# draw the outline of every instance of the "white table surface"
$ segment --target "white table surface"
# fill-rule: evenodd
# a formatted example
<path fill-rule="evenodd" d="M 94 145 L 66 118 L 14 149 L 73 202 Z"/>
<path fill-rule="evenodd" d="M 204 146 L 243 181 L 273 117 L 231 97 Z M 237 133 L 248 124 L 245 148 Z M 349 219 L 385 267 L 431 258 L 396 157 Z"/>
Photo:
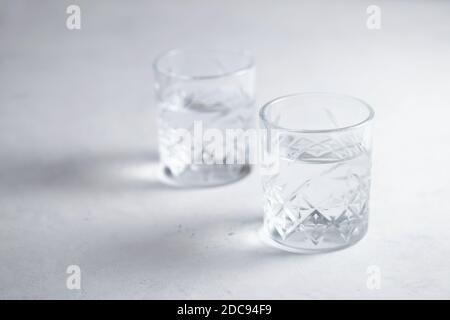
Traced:
<path fill-rule="evenodd" d="M 270 299 L 361 298 L 450 298 L 450 26 L 448 1 L 239 1 L 34 1 L 0 0 L 0 298 L 56 298 L 79 299 L 102 298 L 266 298 Z M 256 235 L 262 221 L 260 180 L 256 172 L 237 183 L 212 189 L 180 190 L 167 187 L 156 180 L 157 151 L 151 63 L 156 54 L 171 47 L 197 46 L 247 48 L 257 57 L 257 105 L 274 97 L 298 91 L 333 91 L 359 96 L 373 105 L 376 113 L 370 231 L 360 243 L 346 250 L 320 255 L 303 256 L 279 251 L 263 245 Z M 75 2 L 82 10 L 82 29 L 71 31 L 66 28 L 66 7 Z M 66 289 L 66 267 L 75 264 L 81 266 L 81 290 Z M 381 7 L 382 29 L 368 30 L 366 7 L 373 3 Z M 367 269 L 374 264 L 381 272 L 381 288 L 372 291 L 367 285 Z"/>

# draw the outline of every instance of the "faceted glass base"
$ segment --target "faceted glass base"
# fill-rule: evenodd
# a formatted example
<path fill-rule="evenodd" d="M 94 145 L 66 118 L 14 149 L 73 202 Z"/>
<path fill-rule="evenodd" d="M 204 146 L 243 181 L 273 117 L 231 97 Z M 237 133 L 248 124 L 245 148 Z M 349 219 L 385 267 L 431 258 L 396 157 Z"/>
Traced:
<path fill-rule="evenodd" d="M 355 244 L 363 238 L 367 232 L 367 222 L 355 229 L 351 237 L 345 238 L 338 232 L 331 231 L 325 234 L 324 235 L 320 242 L 311 241 L 310 236 L 297 231 L 296 236 L 288 239 L 282 239 L 277 231 L 271 230 L 266 226 L 261 229 L 260 233 L 260 237 L 263 242 L 276 248 L 291 252 L 303 254 L 312 254 L 321 253 L 339 250 L 346 248 Z"/>
<path fill-rule="evenodd" d="M 168 184 L 180 187 L 207 187 L 223 185 L 237 181 L 247 176 L 250 172 L 250 165 L 192 165 L 187 169 L 182 172 L 182 173 L 175 175 L 169 166 L 164 166 L 162 170 L 162 181 Z"/>

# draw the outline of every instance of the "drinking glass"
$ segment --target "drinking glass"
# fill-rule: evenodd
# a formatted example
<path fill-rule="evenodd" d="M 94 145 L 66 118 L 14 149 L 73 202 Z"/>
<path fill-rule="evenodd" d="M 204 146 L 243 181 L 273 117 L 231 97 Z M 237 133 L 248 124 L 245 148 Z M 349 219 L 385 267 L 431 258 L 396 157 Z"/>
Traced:
<path fill-rule="evenodd" d="M 160 159 L 166 181 L 181 186 L 209 186 L 225 184 L 240 179 L 249 172 L 249 165 L 235 160 L 245 156 L 247 148 L 237 145 L 230 149 L 230 140 L 225 147 L 226 130 L 240 129 L 240 134 L 245 134 L 244 130 L 254 126 L 256 114 L 254 99 L 254 65 L 252 56 L 246 52 L 239 52 L 192 49 L 175 49 L 162 54 L 154 61 L 155 89 L 159 112 L 158 119 L 158 135 Z M 207 132 L 214 132 L 216 141 L 206 138 Z M 216 148 L 222 142 L 223 150 L 219 153 Z M 221 141 L 216 135 L 222 135 Z"/>
<path fill-rule="evenodd" d="M 371 131 L 374 113 L 371 107 L 362 100 L 350 96 L 327 93 L 301 93 L 282 97 L 269 102 L 260 109 L 260 122 L 262 129 L 269 131 L 276 141 L 276 170 L 262 171 L 262 178 L 264 197 L 264 224 L 262 232 L 265 240 L 282 249 L 295 252 L 310 253 L 335 250 L 349 246 L 360 240 L 365 234 L 368 228 L 371 158 Z M 269 148 L 270 143 L 264 143 L 262 148 Z"/>

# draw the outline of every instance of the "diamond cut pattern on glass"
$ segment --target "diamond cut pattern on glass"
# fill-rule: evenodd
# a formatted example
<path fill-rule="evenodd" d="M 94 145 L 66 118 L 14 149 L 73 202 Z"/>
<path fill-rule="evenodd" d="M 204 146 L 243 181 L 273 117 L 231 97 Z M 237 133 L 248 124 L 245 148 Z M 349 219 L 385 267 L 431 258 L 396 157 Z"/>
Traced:
<path fill-rule="evenodd" d="M 330 238 L 333 242 L 340 238 L 343 243 L 349 242 L 361 229 L 367 223 L 369 190 L 369 162 L 360 170 L 354 170 L 355 164 L 346 163 L 350 156 L 354 157 L 354 152 L 358 152 L 357 156 L 365 156 L 366 152 L 360 144 L 348 152 L 345 142 L 330 138 L 313 140 L 308 138 L 285 135 L 283 139 L 283 145 L 285 149 L 280 150 L 289 162 L 285 171 L 290 171 L 289 160 L 294 167 L 300 158 L 302 165 L 310 159 L 314 159 L 311 170 L 321 168 L 319 163 L 324 163 L 325 169 L 312 174 L 308 180 L 299 182 L 298 186 L 289 181 L 294 177 L 287 176 L 281 177 L 282 173 L 264 178 L 263 187 L 265 194 L 265 224 L 277 232 L 280 238 L 284 240 L 301 235 L 315 247 Z"/>
<path fill-rule="evenodd" d="M 356 132 L 350 132 L 352 133 L 341 134 L 338 139 L 328 136 L 320 136 L 315 138 L 302 136 L 303 135 L 281 134 L 280 137 L 280 146 L 282 154 L 288 158 L 293 160 L 312 161 L 319 159 L 323 162 L 328 161 L 337 161 L 354 157 L 366 151 L 361 142 L 363 141 L 362 137 Z"/>

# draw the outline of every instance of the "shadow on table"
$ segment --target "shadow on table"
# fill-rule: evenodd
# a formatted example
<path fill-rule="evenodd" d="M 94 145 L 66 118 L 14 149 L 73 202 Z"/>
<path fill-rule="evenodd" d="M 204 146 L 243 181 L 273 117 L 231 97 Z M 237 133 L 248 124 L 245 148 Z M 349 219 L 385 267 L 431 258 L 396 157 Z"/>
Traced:
<path fill-rule="evenodd" d="M 44 191 L 71 191 L 84 192 L 122 190 L 139 190 L 176 189 L 160 182 L 159 175 L 158 156 L 155 151 L 136 153 L 108 153 L 89 155 L 74 155 L 52 160 L 43 160 L 38 158 L 2 159 L 0 167 L 0 190 L 3 194 L 7 193 L 28 192 L 38 193 Z"/>
<path fill-rule="evenodd" d="M 262 216 L 260 212 L 243 212 L 239 214 L 235 213 L 226 218 L 222 214 L 219 220 L 216 214 L 206 214 L 189 222 L 176 225 L 164 224 L 159 225 L 156 233 L 154 228 L 142 226 L 138 229 L 134 228 L 122 231 L 117 241 L 105 243 L 98 243 L 89 249 L 85 258 L 87 263 L 95 258 L 96 269 L 103 270 L 112 268 L 116 277 L 128 277 L 136 281 L 145 283 L 148 288 L 157 288 L 160 292 L 146 292 L 152 297 L 157 297 L 162 292 L 169 292 L 174 286 L 186 292 L 170 295 L 174 297 L 185 297 L 195 293 L 200 283 L 204 285 L 210 281 L 217 283 L 217 277 L 228 279 L 232 276 L 234 282 L 239 282 L 238 278 L 254 273 L 259 274 L 276 270 L 289 261 L 296 264 L 300 267 L 302 263 L 314 259 L 314 255 L 300 255 L 277 250 L 266 245 L 259 240 L 258 233 L 262 223 Z M 238 283 L 231 284 L 219 289 L 218 296 L 231 295 L 230 288 L 234 286 L 240 287 Z M 187 217 L 191 214 L 186 212 Z"/>
<path fill-rule="evenodd" d="M 213 212 L 201 201 L 195 209 L 191 207 L 177 216 L 177 223 L 173 223 L 174 218 L 160 219 L 144 219 L 135 224 L 126 224 L 119 231 L 115 230 L 114 238 L 105 237 L 97 238 L 94 232 L 89 238 L 97 241 L 87 242 L 75 254 L 79 255 L 82 265 L 91 266 L 92 271 L 111 268 L 120 276 L 127 277 L 131 274 L 146 275 L 149 286 L 155 285 L 164 288 L 169 277 L 173 283 L 179 276 L 195 283 L 196 279 L 212 277 L 222 274 L 237 274 L 250 272 L 281 261 L 292 260 L 298 263 L 313 256 L 301 256 L 274 249 L 262 244 L 258 237 L 257 233 L 262 223 L 262 215 L 259 204 L 255 203 L 253 212 L 233 206 L 223 206 L 219 203 L 234 200 L 227 196 L 227 190 L 215 187 L 215 190 L 204 194 L 209 204 L 216 203 Z M 146 153 L 113 153 L 97 155 L 81 155 L 44 161 L 37 159 L 20 159 L 16 161 L 2 161 L 0 168 L 0 190 L 2 194 L 52 192 L 81 192 L 92 193 L 104 191 L 129 191 L 170 190 L 177 191 L 184 190 L 164 185 L 158 178 L 158 157 L 156 151 Z M 159 214 L 156 207 L 149 215 Z M 191 192 L 205 192 L 203 189 Z M 156 220 L 159 226 L 154 226 Z"/>

